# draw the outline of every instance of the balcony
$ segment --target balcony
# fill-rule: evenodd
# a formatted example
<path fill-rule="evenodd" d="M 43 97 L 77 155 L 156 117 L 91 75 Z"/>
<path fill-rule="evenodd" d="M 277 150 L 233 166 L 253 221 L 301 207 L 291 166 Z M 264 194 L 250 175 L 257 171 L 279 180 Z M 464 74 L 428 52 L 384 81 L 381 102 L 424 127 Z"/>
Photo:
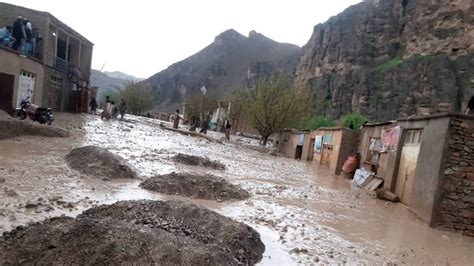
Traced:
<path fill-rule="evenodd" d="M 77 66 L 59 57 L 53 55 L 49 53 L 47 53 L 45 59 L 45 64 L 67 74 L 70 78 L 80 81 L 88 80 L 88 79 L 83 73 L 81 69 Z"/>

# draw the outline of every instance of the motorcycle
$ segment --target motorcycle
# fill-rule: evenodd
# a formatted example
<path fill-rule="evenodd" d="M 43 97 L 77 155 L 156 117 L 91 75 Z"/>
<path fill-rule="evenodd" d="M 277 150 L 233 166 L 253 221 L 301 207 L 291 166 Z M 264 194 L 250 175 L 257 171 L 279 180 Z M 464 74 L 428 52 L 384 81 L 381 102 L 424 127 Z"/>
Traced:
<path fill-rule="evenodd" d="M 38 106 L 34 104 L 29 101 L 29 97 L 25 98 L 27 99 L 22 100 L 20 104 L 20 108 L 16 109 L 16 115 L 20 118 L 18 119 L 23 120 L 27 118 L 25 117 L 30 117 L 30 119 L 34 121 L 38 121 L 41 124 L 46 124 L 51 125 L 52 121 L 54 121 L 54 117 L 52 112 L 50 108 L 43 108 Z"/>

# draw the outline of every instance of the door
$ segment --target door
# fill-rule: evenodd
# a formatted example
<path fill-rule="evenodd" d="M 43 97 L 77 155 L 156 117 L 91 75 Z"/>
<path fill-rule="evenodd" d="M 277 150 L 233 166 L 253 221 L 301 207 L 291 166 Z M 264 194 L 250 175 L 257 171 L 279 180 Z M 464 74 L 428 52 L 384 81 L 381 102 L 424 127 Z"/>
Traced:
<path fill-rule="evenodd" d="M 4 73 L 0 73 L 0 110 L 11 111 L 13 108 L 13 99 L 14 81 L 15 77 L 13 75 L 9 75 Z"/>
<path fill-rule="evenodd" d="M 411 195 L 413 187 L 413 183 L 415 175 L 416 166 L 420 147 L 422 130 L 408 130 L 405 136 L 405 140 L 402 149 L 399 166 L 395 191 L 395 194 L 399 196 L 401 202 L 407 205 L 411 204 L 410 203 Z"/>
<path fill-rule="evenodd" d="M 35 75 L 31 73 L 25 71 L 21 71 L 19 78 L 19 86 L 17 99 L 16 104 L 17 108 L 18 107 L 23 99 L 25 99 L 29 97 L 31 102 L 33 102 L 34 89 L 35 85 Z"/>
<path fill-rule="evenodd" d="M 296 146 L 295 155 L 295 159 L 299 159 L 297 160 L 301 159 L 302 155 L 303 147 L 302 145 L 298 145 Z"/>
<path fill-rule="evenodd" d="M 322 154 L 321 156 L 321 160 L 320 164 L 327 167 L 330 167 L 331 157 L 332 152 L 333 148 L 333 145 L 325 144 L 323 144 Z"/>

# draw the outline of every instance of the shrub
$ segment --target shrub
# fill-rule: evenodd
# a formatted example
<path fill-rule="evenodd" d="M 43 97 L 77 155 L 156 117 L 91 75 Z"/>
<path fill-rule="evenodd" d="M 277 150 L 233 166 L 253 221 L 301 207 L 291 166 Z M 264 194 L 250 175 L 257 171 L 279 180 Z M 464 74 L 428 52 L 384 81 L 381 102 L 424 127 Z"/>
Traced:
<path fill-rule="evenodd" d="M 347 128 L 359 129 L 364 123 L 368 121 L 368 120 L 366 117 L 359 113 L 351 113 L 353 114 L 349 114 L 343 117 L 343 126 Z"/>

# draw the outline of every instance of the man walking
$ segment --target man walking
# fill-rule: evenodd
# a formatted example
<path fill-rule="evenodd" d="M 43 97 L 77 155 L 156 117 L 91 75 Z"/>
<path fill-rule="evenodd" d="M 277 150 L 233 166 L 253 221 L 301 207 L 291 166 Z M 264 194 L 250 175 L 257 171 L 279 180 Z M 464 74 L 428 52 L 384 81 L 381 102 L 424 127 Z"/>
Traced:
<path fill-rule="evenodd" d="M 179 125 L 179 121 L 182 119 L 179 113 L 180 112 L 178 108 L 176 111 L 176 112 L 173 117 L 173 128 L 178 129 Z"/>

